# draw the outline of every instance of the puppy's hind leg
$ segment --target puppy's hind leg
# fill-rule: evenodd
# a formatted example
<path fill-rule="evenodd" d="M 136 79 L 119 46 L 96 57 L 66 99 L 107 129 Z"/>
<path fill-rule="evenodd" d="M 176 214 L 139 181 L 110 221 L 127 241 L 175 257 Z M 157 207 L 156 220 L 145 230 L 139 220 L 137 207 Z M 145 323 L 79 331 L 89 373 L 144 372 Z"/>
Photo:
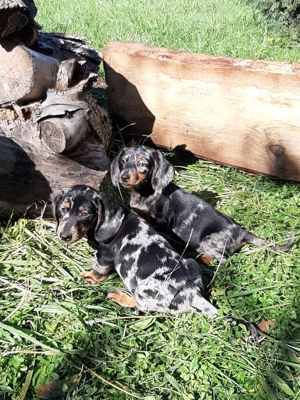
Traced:
<path fill-rule="evenodd" d="M 201 295 L 199 288 L 192 301 L 192 302 L 191 306 L 197 310 L 201 314 L 212 318 L 218 315 L 218 309 L 215 307 Z"/>

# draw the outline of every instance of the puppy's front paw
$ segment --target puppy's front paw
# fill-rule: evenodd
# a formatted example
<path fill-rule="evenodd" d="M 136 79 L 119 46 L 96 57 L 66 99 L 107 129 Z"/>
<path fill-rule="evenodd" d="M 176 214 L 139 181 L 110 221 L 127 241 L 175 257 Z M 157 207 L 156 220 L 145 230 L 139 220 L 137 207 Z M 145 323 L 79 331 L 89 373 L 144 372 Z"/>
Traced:
<path fill-rule="evenodd" d="M 106 298 L 118 304 L 123 307 L 127 307 L 134 308 L 136 307 L 136 299 L 133 297 L 129 296 L 121 291 L 116 289 L 109 291 Z"/>
<path fill-rule="evenodd" d="M 90 271 L 81 273 L 80 276 L 80 277 L 84 279 L 85 282 L 91 284 L 95 284 L 100 283 L 100 282 L 105 280 L 106 279 L 108 275 L 99 275 L 94 273 L 94 270 L 92 270 Z"/>

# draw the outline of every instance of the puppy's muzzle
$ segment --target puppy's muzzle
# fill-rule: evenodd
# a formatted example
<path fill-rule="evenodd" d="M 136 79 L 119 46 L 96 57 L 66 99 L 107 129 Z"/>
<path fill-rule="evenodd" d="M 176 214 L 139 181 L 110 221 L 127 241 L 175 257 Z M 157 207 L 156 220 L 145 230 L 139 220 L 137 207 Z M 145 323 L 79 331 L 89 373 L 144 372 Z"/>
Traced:
<path fill-rule="evenodd" d="M 127 170 L 123 172 L 120 176 L 121 181 L 125 183 L 127 183 L 130 178 L 131 174 L 131 171 L 129 170 Z"/>
<path fill-rule="evenodd" d="M 68 243 L 72 241 L 72 234 L 68 233 L 64 233 L 62 231 L 59 235 L 60 239 L 64 242 Z"/>

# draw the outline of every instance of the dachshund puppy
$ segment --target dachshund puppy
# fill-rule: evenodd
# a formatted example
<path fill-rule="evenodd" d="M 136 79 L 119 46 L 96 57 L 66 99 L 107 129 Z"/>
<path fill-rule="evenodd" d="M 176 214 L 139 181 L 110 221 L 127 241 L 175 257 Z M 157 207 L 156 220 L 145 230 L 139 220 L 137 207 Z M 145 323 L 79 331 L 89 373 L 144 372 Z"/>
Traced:
<path fill-rule="evenodd" d="M 96 249 L 96 258 L 92 271 L 80 274 L 87 283 L 97 283 L 104 280 L 115 269 L 126 286 L 133 296 L 130 296 L 119 290 L 112 290 L 108 292 L 107 298 L 124 307 L 134 308 L 143 312 L 168 312 L 173 315 L 177 315 L 188 312 L 193 309 L 206 316 L 213 317 L 217 315 L 218 310 L 202 296 L 203 285 L 201 271 L 197 262 L 192 259 L 184 259 L 176 253 L 169 243 L 141 218 L 114 201 L 105 194 L 85 185 L 77 185 L 65 189 L 53 199 L 53 214 L 56 220 L 58 237 L 67 244 L 72 244 L 86 235 L 91 246 Z M 257 328 L 248 321 L 227 316 L 227 321 L 245 325 L 250 332 L 253 338 L 257 338 L 258 334 Z"/>
<path fill-rule="evenodd" d="M 111 176 L 112 182 L 115 186 L 119 184 L 131 191 L 130 206 L 141 215 L 148 215 L 171 230 L 186 243 L 203 255 L 202 261 L 207 264 L 214 258 L 222 264 L 236 251 L 247 242 L 260 247 L 266 247 L 275 252 L 287 252 L 295 240 L 293 236 L 284 246 L 270 246 L 262 239 L 238 225 L 227 216 L 218 211 L 203 200 L 186 192 L 171 182 L 174 170 L 172 166 L 159 151 L 143 146 L 125 147 L 111 163 Z"/>
<path fill-rule="evenodd" d="M 174 315 L 190 312 L 192 307 L 204 315 L 215 316 L 219 311 L 202 296 L 203 285 L 201 272 L 198 263 L 192 259 L 184 259 L 179 256 L 167 241 L 154 230 L 141 218 L 123 207 L 104 194 L 84 185 L 78 185 L 65 189 L 53 199 L 53 213 L 56 220 L 58 237 L 67 244 L 72 244 L 86 235 L 89 243 L 96 251 L 96 258 L 92 271 L 81 274 L 88 283 L 97 283 L 103 281 L 115 268 L 128 290 L 132 293 L 132 297 L 119 290 L 113 290 L 108 293 L 108 298 L 122 306 L 134 308 L 143 312 L 155 311 L 160 312 L 168 312 Z"/>

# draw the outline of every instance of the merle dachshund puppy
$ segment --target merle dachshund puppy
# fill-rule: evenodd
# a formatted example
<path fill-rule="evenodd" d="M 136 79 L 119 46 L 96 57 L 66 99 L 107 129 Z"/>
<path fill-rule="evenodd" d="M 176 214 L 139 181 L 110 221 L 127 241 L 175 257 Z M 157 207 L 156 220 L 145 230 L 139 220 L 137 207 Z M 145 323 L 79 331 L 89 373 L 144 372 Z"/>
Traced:
<path fill-rule="evenodd" d="M 112 290 L 108 292 L 108 298 L 124 307 L 134 308 L 143 312 L 168 312 L 173 315 L 177 315 L 189 312 L 193 308 L 204 315 L 215 317 L 219 311 L 202 296 L 203 287 L 201 270 L 197 262 L 192 259 L 183 259 L 162 236 L 161 236 L 141 218 L 111 199 L 105 194 L 85 185 L 77 185 L 64 189 L 53 200 L 53 214 L 56 220 L 58 237 L 66 244 L 72 244 L 86 235 L 89 243 L 96 251 L 96 258 L 92 271 L 81 273 L 82 278 L 89 283 L 98 283 L 106 279 L 112 271 L 116 270 L 132 297 L 120 290 Z M 254 325 L 244 320 L 227 317 L 228 321 L 245 325 L 250 331 L 253 337 L 257 337 L 257 331 Z"/>
<path fill-rule="evenodd" d="M 190 311 L 191 307 L 195 308 L 204 315 L 216 315 L 218 310 L 202 296 L 203 285 L 201 273 L 198 263 L 192 259 L 184 259 L 180 257 L 167 241 L 154 230 L 141 218 L 114 201 L 105 194 L 87 186 L 80 185 L 65 189 L 55 197 L 53 204 L 54 215 L 56 219 L 58 237 L 67 244 L 72 244 L 86 235 L 89 243 L 96 251 L 96 258 L 92 271 L 83 273 L 81 277 L 90 283 L 97 283 L 105 280 L 112 271 L 116 270 L 128 290 L 132 293 L 132 297 L 118 290 L 108 292 L 108 298 L 123 306 L 135 308 L 143 312 L 153 311 L 168 312 L 175 315 Z"/>
<path fill-rule="evenodd" d="M 205 201 L 183 190 L 171 182 L 174 170 L 172 166 L 163 156 L 160 151 L 141 145 L 124 148 L 112 162 L 111 167 L 111 176 L 112 182 L 115 186 L 119 184 L 131 191 L 130 206 L 141 215 L 148 215 L 171 230 L 186 243 L 203 255 L 202 261 L 207 264 L 214 258 L 222 264 L 235 252 L 246 243 L 253 244 L 260 247 L 266 247 L 275 252 L 287 252 L 295 240 L 293 236 L 284 246 L 271 246 L 262 239 L 238 225 L 228 217 L 211 206 Z"/>

